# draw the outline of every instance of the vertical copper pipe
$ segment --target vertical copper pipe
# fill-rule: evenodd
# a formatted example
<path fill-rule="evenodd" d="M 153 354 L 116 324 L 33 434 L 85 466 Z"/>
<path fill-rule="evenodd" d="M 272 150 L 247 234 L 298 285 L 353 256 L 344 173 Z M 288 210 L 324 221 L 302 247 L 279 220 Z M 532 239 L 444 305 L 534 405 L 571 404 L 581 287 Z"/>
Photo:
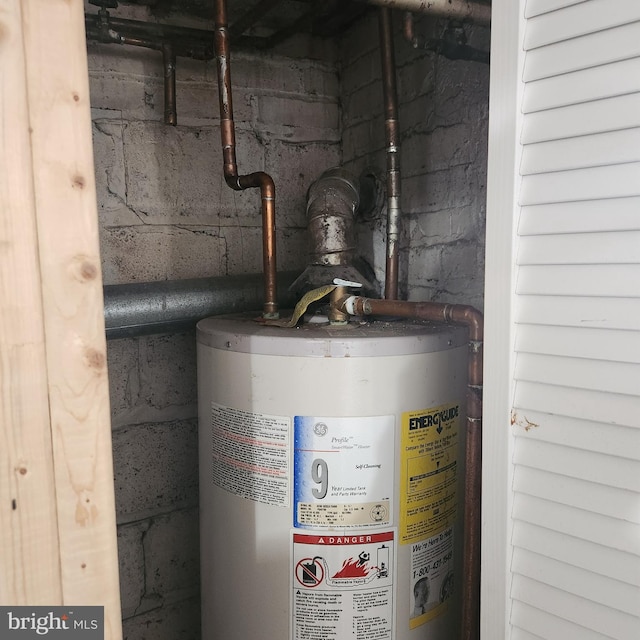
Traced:
<path fill-rule="evenodd" d="M 250 188 L 260 188 L 262 205 L 263 257 L 263 265 L 265 297 L 262 315 L 266 318 L 279 318 L 277 300 L 276 245 L 275 228 L 275 185 L 273 179 L 265 172 L 257 172 L 245 175 L 238 175 L 235 147 L 235 129 L 233 114 L 230 68 L 230 55 L 226 5 L 226 0 L 215 0 L 215 49 L 217 64 L 220 113 L 220 124 L 223 153 L 223 170 L 227 185 L 235 190 L 244 190 Z"/>
<path fill-rule="evenodd" d="M 469 328 L 469 349 L 467 395 L 467 414 L 464 503 L 463 566 L 461 640 L 479 640 L 480 589 L 481 493 L 482 407 L 483 375 L 483 318 L 481 313 L 471 306 L 428 302 L 413 302 L 393 300 L 379 300 L 360 297 L 345 297 L 335 303 L 340 310 L 346 310 L 346 300 L 350 301 L 349 308 L 357 315 L 373 315 L 394 316 L 463 325 Z"/>
<path fill-rule="evenodd" d="M 406 11 L 403 15 L 403 36 L 415 49 L 417 46 L 415 39 L 414 26 L 414 22 L 413 15 L 410 11 Z"/>
<path fill-rule="evenodd" d="M 171 44 L 165 43 L 162 47 L 164 74 L 164 120 L 165 124 L 176 126 L 177 122 L 176 97 L 176 56 L 174 48 Z"/>
<path fill-rule="evenodd" d="M 400 153 L 396 79 L 395 74 L 395 59 L 393 43 L 393 31 L 391 10 L 383 7 L 379 9 L 379 33 L 381 48 L 382 76 L 384 101 L 387 162 L 387 231 L 386 256 L 385 299 L 398 299 L 398 255 L 401 211 L 400 206 L 400 164 L 399 157 Z"/>

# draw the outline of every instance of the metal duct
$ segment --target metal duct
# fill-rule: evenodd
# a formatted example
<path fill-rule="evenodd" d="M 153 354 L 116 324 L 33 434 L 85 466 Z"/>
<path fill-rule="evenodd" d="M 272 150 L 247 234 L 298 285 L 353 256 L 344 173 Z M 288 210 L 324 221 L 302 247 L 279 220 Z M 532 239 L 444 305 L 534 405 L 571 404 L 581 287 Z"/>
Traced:
<path fill-rule="evenodd" d="M 258 316 L 263 300 L 263 274 L 244 275 L 115 285 L 104 286 L 105 325 L 107 339 L 129 337 L 156 333 L 173 332 L 192 328 L 196 322 L 207 316 L 256 310 Z M 298 273 L 292 272 L 278 273 L 278 287 L 281 292 L 278 302 L 286 308 L 295 305 L 295 298 L 287 291 Z"/>
<path fill-rule="evenodd" d="M 374 208 L 377 196 L 375 181 L 373 175 L 366 175 L 358 179 L 342 167 L 335 167 L 325 171 L 310 187 L 307 196 L 307 212 L 309 240 L 309 260 L 307 268 L 291 286 L 291 291 L 299 297 L 303 295 L 309 290 L 331 283 L 336 278 L 361 283 L 365 291 L 375 296 L 377 288 L 372 282 L 375 278 L 371 270 L 356 254 L 355 214 L 361 204 L 360 190 L 363 183 L 367 186 L 364 207 L 370 210 Z"/>

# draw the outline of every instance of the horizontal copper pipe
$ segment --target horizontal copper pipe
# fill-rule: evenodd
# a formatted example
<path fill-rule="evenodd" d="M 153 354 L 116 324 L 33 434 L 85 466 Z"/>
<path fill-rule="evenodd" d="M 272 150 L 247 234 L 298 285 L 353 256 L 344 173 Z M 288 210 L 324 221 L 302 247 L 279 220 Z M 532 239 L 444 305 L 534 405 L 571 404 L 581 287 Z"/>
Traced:
<path fill-rule="evenodd" d="M 392 316 L 467 326 L 469 333 L 469 355 L 467 389 L 467 425 L 466 434 L 464 506 L 463 565 L 461 640 L 479 640 L 480 586 L 481 484 L 483 357 L 483 318 L 481 312 L 470 306 L 444 303 L 383 300 L 352 296 L 345 296 L 334 303 L 341 312 L 351 308 L 354 315 Z"/>
<path fill-rule="evenodd" d="M 262 171 L 239 176 L 236 157 L 235 128 L 233 117 L 232 86 L 231 82 L 229 37 L 227 19 L 226 0 L 215 0 L 215 30 L 214 43 L 217 63 L 220 116 L 220 124 L 223 158 L 223 172 L 227 185 L 235 190 L 244 190 L 250 188 L 259 188 L 261 195 L 262 228 L 263 236 L 263 261 L 265 297 L 262 315 L 267 318 L 278 318 L 275 218 L 275 185 L 272 177 Z"/>

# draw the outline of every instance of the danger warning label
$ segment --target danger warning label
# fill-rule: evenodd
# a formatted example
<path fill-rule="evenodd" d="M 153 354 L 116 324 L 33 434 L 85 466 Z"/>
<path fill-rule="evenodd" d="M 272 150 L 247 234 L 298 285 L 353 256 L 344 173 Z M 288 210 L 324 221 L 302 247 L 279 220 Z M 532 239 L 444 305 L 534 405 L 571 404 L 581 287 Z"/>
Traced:
<path fill-rule="evenodd" d="M 322 640 L 349 636 L 357 640 L 388 640 L 392 639 L 395 559 L 395 530 L 385 532 L 347 536 L 292 533 L 292 592 L 293 640 Z"/>

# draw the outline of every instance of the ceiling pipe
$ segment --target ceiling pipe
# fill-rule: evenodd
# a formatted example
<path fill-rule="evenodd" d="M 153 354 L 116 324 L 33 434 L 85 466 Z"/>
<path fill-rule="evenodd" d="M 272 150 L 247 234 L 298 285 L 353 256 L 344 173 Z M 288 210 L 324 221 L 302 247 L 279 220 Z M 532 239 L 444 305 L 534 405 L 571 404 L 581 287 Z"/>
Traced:
<path fill-rule="evenodd" d="M 229 39 L 227 17 L 226 0 L 215 0 L 215 50 L 217 63 L 218 87 L 220 110 L 220 125 L 223 154 L 223 171 L 227 185 L 234 190 L 244 190 L 250 188 L 260 188 L 262 207 L 263 268 L 264 278 L 264 297 L 263 314 L 264 318 L 273 319 L 279 317 L 277 299 L 276 238 L 275 233 L 275 185 L 272 177 L 262 171 L 239 176 L 235 148 L 235 128 L 233 116 Z"/>
<path fill-rule="evenodd" d="M 392 11 L 383 7 L 378 10 L 379 34 L 381 49 L 382 77 L 385 117 L 387 172 L 387 215 L 385 288 L 384 295 L 386 299 L 398 299 L 399 263 L 399 243 L 401 218 L 400 197 L 401 182 L 400 167 L 400 150 L 398 112 L 398 103 L 395 70 L 395 58 L 393 40 Z"/>
<path fill-rule="evenodd" d="M 85 26 L 88 39 L 108 44 L 118 43 L 160 49 L 164 43 L 171 43 L 175 49 L 176 55 L 201 60 L 209 60 L 214 58 L 213 41 L 213 31 L 186 27 L 180 27 L 158 23 L 147 22 L 113 17 L 106 11 L 104 15 L 92 14 L 85 14 Z"/>
<path fill-rule="evenodd" d="M 491 6 L 465 0 L 359 0 L 370 4 L 395 9 L 403 10 L 466 22 L 473 22 L 482 25 L 491 25 Z"/>
<path fill-rule="evenodd" d="M 106 336 L 108 340 L 113 339 L 161 333 L 173 333 L 192 329 L 199 320 L 214 315 L 255 311 L 260 308 L 263 301 L 262 274 L 227 276 L 103 286 Z M 280 294 L 278 302 L 286 308 L 294 305 L 296 301 L 289 289 L 298 272 L 282 272 L 277 275 Z"/>

